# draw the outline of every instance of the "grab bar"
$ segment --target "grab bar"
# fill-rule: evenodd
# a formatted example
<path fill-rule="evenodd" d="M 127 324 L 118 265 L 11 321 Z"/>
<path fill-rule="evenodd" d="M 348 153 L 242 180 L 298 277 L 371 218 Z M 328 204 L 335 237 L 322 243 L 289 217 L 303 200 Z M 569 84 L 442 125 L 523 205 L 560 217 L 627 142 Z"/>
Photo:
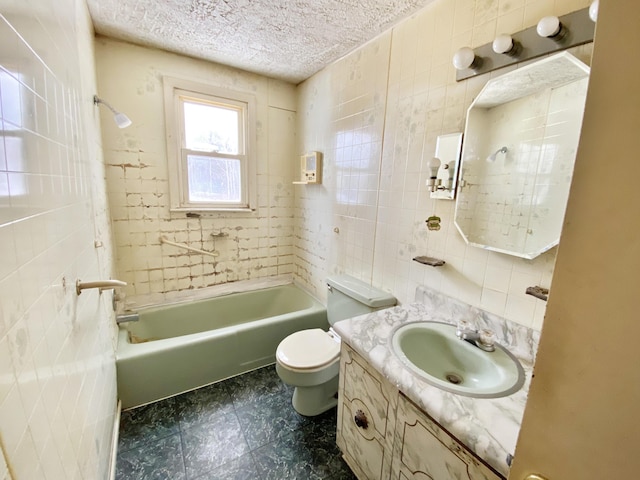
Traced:
<path fill-rule="evenodd" d="M 122 287 L 127 286 L 127 283 L 122 281 L 116 280 L 105 280 L 90 282 L 81 282 L 79 278 L 76 282 L 76 289 L 77 295 L 81 294 L 83 289 L 99 288 L 101 292 L 106 289 L 112 289 L 118 287 Z"/>
<path fill-rule="evenodd" d="M 215 257 L 219 256 L 219 252 L 215 251 L 208 251 L 197 249 L 181 243 L 177 243 L 169 240 L 164 236 L 160 236 L 160 242 L 180 248 L 193 252 L 201 254 Z"/>

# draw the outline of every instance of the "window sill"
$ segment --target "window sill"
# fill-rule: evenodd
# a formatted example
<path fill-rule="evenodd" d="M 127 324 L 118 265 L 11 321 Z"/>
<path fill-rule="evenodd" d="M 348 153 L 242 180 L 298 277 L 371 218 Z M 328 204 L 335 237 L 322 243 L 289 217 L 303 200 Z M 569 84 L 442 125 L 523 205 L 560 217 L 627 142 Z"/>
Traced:
<path fill-rule="evenodd" d="M 206 208 L 202 207 L 198 208 L 190 207 L 179 207 L 177 208 L 171 208 L 170 211 L 172 213 L 185 214 L 205 215 L 209 214 L 228 213 L 244 213 L 249 214 L 255 212 L 255 208 L 251 208 L 247 207 L 243 208 L 240 207 L 236 208 Z"/>

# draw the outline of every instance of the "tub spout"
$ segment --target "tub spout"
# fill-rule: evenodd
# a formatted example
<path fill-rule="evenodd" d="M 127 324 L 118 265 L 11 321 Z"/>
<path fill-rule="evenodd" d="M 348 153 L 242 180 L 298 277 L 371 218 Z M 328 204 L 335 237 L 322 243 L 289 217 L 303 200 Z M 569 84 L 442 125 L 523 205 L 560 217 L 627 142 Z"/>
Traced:
<path fill-rule="evenodd" d="M 116 323 L 118 324 L 137 321 L 139 320 L 139 314 L 137 313 L 126 313 L 124 314 L 116 315 Z"/>
<path fill-rule="evenodd" d="M 122 281 L 116 280 L 104 280 L 92 282 L 82 282 L 78 279 L 76 282 L 76 289 L 77 295 L 81 294 L 83 289 L 99 288 L 101 293 L 104 289 L 112 289 L 118 287 L 123 287 L 127 285 L 127 283 Z"/>

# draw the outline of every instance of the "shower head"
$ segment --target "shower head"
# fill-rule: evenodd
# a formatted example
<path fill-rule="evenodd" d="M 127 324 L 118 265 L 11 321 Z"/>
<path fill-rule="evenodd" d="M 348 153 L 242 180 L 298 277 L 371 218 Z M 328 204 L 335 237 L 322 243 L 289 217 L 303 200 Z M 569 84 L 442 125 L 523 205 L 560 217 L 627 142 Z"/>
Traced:
<path fill-rule="evenodd" d="M 93 98 L 94 102 L 94 105 L 104 104 L 109 110 L 111 110 L 114 115 L 114 120 L 119 128 L 125 128 L 131 125 L 132 121 L 124 114 L 116 110 L 109 104 L 105 101 L 101 99 L 95 94 Z"/>
<path fill-rule="evenodd" d="M 488 156 L 486 160 L 491 163 L 494 162 L 495 162 L 496 158 L 499 153 L 506 154 L 508 150 L 506 146 L 503 146 L 492 154 Z"/>

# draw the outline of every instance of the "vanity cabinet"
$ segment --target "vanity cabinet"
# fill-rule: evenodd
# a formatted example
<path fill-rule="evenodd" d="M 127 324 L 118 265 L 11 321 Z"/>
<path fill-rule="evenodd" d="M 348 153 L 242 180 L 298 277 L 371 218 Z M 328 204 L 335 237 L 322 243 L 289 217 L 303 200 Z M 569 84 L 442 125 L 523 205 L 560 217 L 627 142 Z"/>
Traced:
<path fill-rule="evenodd" d="M 394 387 L 349 346 L 343 342 L 341 356 L 337 435 L 337 442 L 345 460 L 360 480 L 505 480 L 496 473 Z"/>
<path fill-rule="evenodd" d="M 400 392 L 397 410 L 397 416 L 391 478 L 395 480 L 448 480 L 452 479 L 461 480 L 498 480 L 503 478 L 478 459 L 428 415 L 422 411 Z"/>
<path fill-rule="evenodd" d="M 381 480 L 390 478 L 397 398 L 397 391 L 376 371 L 369 366 L 366 361 L 343 342 L 341 351 L 339 385 L 338 421 L 337 428 L 337 443 L 343 454 L 344 459 L 360 480 Z"/>

